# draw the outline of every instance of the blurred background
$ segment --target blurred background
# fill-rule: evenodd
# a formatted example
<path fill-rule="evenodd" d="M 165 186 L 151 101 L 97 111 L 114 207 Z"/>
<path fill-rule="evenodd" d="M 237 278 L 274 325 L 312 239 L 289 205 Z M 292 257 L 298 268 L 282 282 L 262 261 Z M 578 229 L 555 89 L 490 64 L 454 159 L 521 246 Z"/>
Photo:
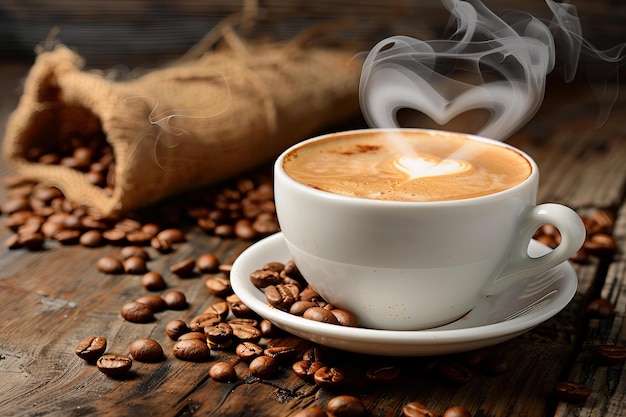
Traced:
<path fill-rule="evenodd" d="M 158 62 L 178 57 L 196 43 L 217 24 L 227 17 L 239 12 L 248 18 L 247 34 L 254 38 L 289 39 L 313 24 L 351 19 L 355 25 L 340 32 L 339 40 L 343 42 L 355 42 L 358 50 L 367 50 L 378 41 L 389 35 L 407 35 L 426 40 L 441 38 L 450 15 L 439 0 L 345 0 L 341 1 L 253 0 L 0 0 L 0 58 L 33 61 L 37 47 L 52 39 L 70 46 L 85 58 L 88 66 L 135 65 Z M 626 41 L 626 0 L 571 0 L 578 10 L 585 38 L 601 50 Z M 511 9 L 519 9 L 541 18 L 550 17 L 550 11 L 543 0 L 484 0 L 484 4 L 496 13 Z"/>

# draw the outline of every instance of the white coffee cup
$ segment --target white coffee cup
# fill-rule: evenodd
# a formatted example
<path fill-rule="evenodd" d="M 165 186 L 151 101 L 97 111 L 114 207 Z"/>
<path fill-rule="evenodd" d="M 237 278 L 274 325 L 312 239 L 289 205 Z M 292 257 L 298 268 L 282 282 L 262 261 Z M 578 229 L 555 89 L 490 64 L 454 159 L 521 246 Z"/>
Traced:
<path fill-rule="evenodd" d="M 582 246 L 586 230 L 579 216 L 568 207 L 552 203 L 536 205 L 539 173 L 536 163 L 526 154 L 506 144 L 473 135 L 463 135 L 465 139 L 515 150 L 529 162 L 530 172 L 522 182 L 502 191 L 477 197 L 429 202 L 386 201 L 341 195 L 317 189 L 296 181 L 287 174 L 283 166 L 286 156 L 314 141 L 342 138 L 347 135 L 367 135 L 373 133 L 447 135 L 452 133 L 433 130 L 408 129 L 396 130 L 370 129 L 329 134 L 304 141 L 289 148 L 276 160 L 274 170 L 274 186 L 276 209 L 280 226 L 291 255 L 308 283 L 329 302 L 356 315 L 361 326 L 379 329 L 414 330 L 436 327 L 462 317 L 486 296 L 499 293 L 515 282 L 556 266 L 565 261 Z M 528 247 L 535 231 L 544 224 L 556 225 L 562 237 L 559 246 L 544 256 L 532 259 L 528 254 Z"/>

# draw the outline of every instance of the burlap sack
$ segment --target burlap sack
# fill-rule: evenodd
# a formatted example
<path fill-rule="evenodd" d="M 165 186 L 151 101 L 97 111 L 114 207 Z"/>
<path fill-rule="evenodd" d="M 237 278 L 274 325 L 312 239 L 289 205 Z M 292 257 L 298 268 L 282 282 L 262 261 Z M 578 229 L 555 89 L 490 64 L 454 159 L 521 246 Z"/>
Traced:
<path fill-rule="evenodd" d="M 313 48 L 296 48 L 289 44 L 249 48 L 246 53 L 221 50 L 211 52 L 189 62 L 156 69 L 130 81 L 111 81 L 100 72 L 84 70 L 81 57 L 62 45 L 38 56 L 25 82 L 23 94 L 7 125 L 4 147 L 5 156 L 22 175 L 59 187 L 68 198 L 84 205 L 94 214 L 108 217 L 149 204 L 174 194 L 222 180 L 273 158 L 286 147 L 315 133 L 324 127 L 358 114 L 358 89 L 360 62 L 353 60 L 353 52 Z M 66 166 L 42 164 L 28 157 L 33 148 L 48 148 L 56 141 L 68 141 L 73 136 L 103 135 L 112 148 L 115 160 L 115 181 L 113 189 L 106 190 L 89 182 L 83 172 Z"/>

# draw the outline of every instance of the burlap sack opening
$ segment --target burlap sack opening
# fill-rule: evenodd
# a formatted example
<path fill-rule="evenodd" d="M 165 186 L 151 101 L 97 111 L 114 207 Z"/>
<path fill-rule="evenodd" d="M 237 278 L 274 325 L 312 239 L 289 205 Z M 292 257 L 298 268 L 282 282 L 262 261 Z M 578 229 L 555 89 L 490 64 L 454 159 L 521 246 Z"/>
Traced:
<path fill-rule="evenodd" d="M 4 146 L 5 155 L 19 173 L 29 178 L 59 187 L 66 197 L 87 207 L 93 215 L 109 217 L 147 205 L 178 193 L 217 182 L 270 160 L 288 146 L 311 135 L 328 126 L 358 115 L 358 86 L 361 62 L 354 58 L 354 51 L 334 50 L 316 47 L 296 47 L 292 44 L 269 44 L 236 51 L 229 49 L 212 51 L 192 61 L 156 69 L 132 80 L 112 81 L 98 71 L 86 71 L 81 57 L 62 45 L 39 55 L 28 75 L 20 102 L 8 121 Z M 67 145 L 74 138 L 100 138 L 110 144 L 114 157 L 114 187 L 110 190 L 92 184 L 83 172 L 66 166 L 44 164 L 33 158 L 33 154 Z"/>

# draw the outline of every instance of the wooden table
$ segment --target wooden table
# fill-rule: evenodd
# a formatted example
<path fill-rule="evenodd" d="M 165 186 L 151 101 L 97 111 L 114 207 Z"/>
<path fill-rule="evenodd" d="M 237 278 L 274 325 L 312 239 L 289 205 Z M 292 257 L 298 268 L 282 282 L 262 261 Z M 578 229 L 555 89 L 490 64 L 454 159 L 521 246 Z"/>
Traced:
<path fill-rule="evenodd" d="M 155 323 L 133 324 L 120 318 L 120 305 L 147 293 L 136 276 L 102 274 L 95 267 L 96 260 L 117 250 L 109 246 L 90 248 L 50 244 L 40 251 L 0 248 L 0 416 L 156 415 L 161 416 L 286 416 L 314 403 L 324 408 L 329 399 L 343 392 L 361 397 L 371 416 L 400 416 L 405 403 L 418 400 L 441 413 L 450 405 L 464 405 L 476 416 L 623 416 L 626 405 L 626 369 L 623 363 L 607 366 L 591 361 L 591 347 L 597 344 L 626 345 L 625 309 L 626 305 L 626 207 L 624 196 L 626 185 L 626 96 L 623 91 L 605 124 L 597 128 L 598 103 L 585 81 L 564 86 L 557 78 L 550 80 L 545 102 L 537 116 L 509 141 L 536 158 L 542 173 L 538 202 L 552 201 L 567 204 L 584 214 L 603 208 L 617 217 L 613 233 L 619 247 L 613 257 L 592 257 L 588 264 L 573 264 L 580 284 L 574 300 L 552 319 L 516 339 L 486 349 L 489 355 L 504 354 L 511 367 L 502 375 L 488 376 L 478 372 L 468 384 L 450 384 L 422 370 L 424 358 L 373 358 L 347 354 L 346 367 L 359 362 L 387 361 L 401 366 L 401 376 L 387 385 L 351 387 L 335 393 L 299 378 L 287 367 L 271 378 L 250 377 L 247 366 L 230 351 L 213 351 L 211 360 L 204 363 L 186 362 L 172 357 L 173 342 L 164 333 L 164 325 L 171 319 L 189 320 L 218 299 L 206 292 L 203 278 L 181 279 L 168 276 L 169 288 L 184 291 L 191 306 L 186 310 L 160 312 Z M 89 335 L 103 335 L 109 340 L 108 351 L 125 353 L 133 339 L 150 336 L 163 345 L 167 359 L 154 365 L 136 362 L 127 378 L 109 378 L 74 354 L 77 342 Z M 175 262 L 209 252 L 216 254 L 224 265 L 232 262 L 251 242 L 210 236 L 195 227 L 186 227 L 187 241 L 170 254 L 156 256 L 148 267 L 164 273 Z M 3 127 L 19 96 L 19 82 L 27 70 L 26 64 L 0 64 L 0 123 Z M 553 390 L 556 381 L 578 381 L 591 388 L 592 393 L 584 403 L 560 403 Z M 236 383 L 218 383 L 208 377 L 209 368 L 218 359 L 233 363 L 240 377 Z M 614 315 L 605 319 L 589 319 L 584 309 L 591 300 L 602 296 L 611 300 L 615 307 Z M 311 344 L 286 334 L 272 343 L 293 346 L 301 353 Z M 3 159 L 0 174 L 4 179 L 14 173 Z M 13 232 L 1 227 L 0 240 L 6 241 Z M 5 199 L 6 189 L 0 190 L 0 199 Z"/>

